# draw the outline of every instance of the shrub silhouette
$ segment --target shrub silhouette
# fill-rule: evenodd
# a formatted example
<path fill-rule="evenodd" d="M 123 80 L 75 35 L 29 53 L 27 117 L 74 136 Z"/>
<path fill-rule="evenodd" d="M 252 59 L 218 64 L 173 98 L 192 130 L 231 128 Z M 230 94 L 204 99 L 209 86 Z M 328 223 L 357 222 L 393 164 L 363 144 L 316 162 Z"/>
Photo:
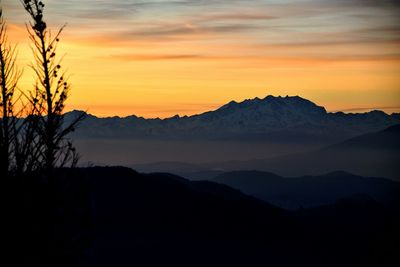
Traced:
<path fill-rule="evenodd" d="M 34 0 L 25 0 L 21 3 L 32 19 L 27 26 L 29 37 L 32 43 L 32 50 L 36 61 L 31 66 L 37 79 L 35 88 L 30 92 L 17 89 L 17 84 L 22 72 L 16 67 L 16 47 L 8 44 L 6 24 L 2 17 L 2 12 L 0 8 L 0 85 L 1 89 L 0 96 L 0 173 L 3 178 L 13 175 L 18 176 L 34 171 L 46 170 L 48 178 L 56 167 L 75 166 L 78 159 L 78 155 L 67 136 L 84 116 L 84 112 L 67 125 L 64 121 L 63 112 L 70 88 L 67 75 L 61 69 L 61 62 L 56 55 L 61 33 L 64 27 L 60 28 L 56 35 L 52 36 L 43 17 L 44 5 L 42 1 Z M 15 106 L 18 101 L 21 107 L 17 110 Z"/>
<path fill-rule="evenodd" d="M 48 175 L 51 175 L 55 167 L 63 167 L 69 164 L 73 166 L 77 163 L 78 157 L 76 152 L 71 142 L 67 139 L 67 135 L 72 132 L 79 121 L 83 119 L 84 113 L 75 119 L 68 125 L 63 125 L 63 121 L 64 117 L 63 112 L 70 88 L 70 84 L 66 75 L 61 69 L 61 61 L 57 56 L 57 47 L 60 40 L 60 36 L 65 26 L 61 27 L 55 36 L 52 35 L 44 19 L 44 5 L 42 1 L 34 0 L 24 0 L 23 5 L 25 9 L 31 17 L 31 21 L 27 27 L 30 39 L 33 44 L 33 51 L 35 59 L 35 63 L 32 67 L 36 75 L 37 81 L 34 91 L 30 97 L 30 102 L 39 120 L 37 128 L 37 133 L 39 137 L 39 142 L 37 145 L 40 147 L 38 155 Z"/>
<path fill-rule="evenodd" d="M 17 266 L 72 266 L 72 261 L 86 246 L 90 239 L 89 227 L 91 222 L 90 213 L 88 209 L 88 191 L 84 186 L 72 187 L 69 181 L 69 169 L 61 167 L 76 165 L 78 156 L 67 136 L 83 118 L 84 112 L 68 124 L 64 122 L 63 112 L 70 88 L 68 78 L 61 68 L 61 61 L 55 56 L 63 26 L 53 38 L 43 18 L 44 3 L 36 0 L 23 0 L 22 5 L 31 17 L 31 21 L 27 26 L 29 37 L 32 43 L 32 49 L 35 60 L 31 66 L 35 74 L 36 84 L 33 90 L 19 90 L 17 84 L 22 72 L 17 68 L 16 47 L 8 44 L 6 24 L 2 18 L 2 13 L 0 9 L 0 175 L 3 189 L 0 193 L 6 232 L 2 239 L 10 251 L 6 256 Z M 80 196 L 80 202 L 72 202 Z M 65 201 L 68 197 L 72 201 Z"/>
<path fill-rule="evenodd" d="M 8 177 L 11 169 L 13 152 L 12 144 L 16 137 L 16 117 L 14 105 L 15 93 L 21 72 L 16 68 L 16 47 L 8 44 L 7 28 L 2 16 L 2 11 L 0 8 L 0 88 L 1 86 L 0 102 L 0 173 L 2 177 Z"/>

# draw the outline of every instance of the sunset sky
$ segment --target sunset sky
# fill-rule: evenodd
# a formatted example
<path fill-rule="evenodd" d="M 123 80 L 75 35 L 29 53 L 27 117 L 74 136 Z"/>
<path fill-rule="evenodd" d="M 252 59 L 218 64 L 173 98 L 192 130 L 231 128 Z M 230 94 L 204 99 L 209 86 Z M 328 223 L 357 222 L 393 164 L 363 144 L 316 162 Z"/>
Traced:
<path fill-rule="evenodd" d="M 68 23 L 59 48 L 59 55 L 66 54 L 63 65 L 71 76 L 72 94 L 68 103 L 68 109 L 80 109 L 99 116 L 117 115 L 122 116 L 134 114 L 146 117 L 168 117 L 176 114 L 185 115 L 198 113 L 213 109 L 231 100 L 241 100 L 269 95 L 299 95 L 326 107 L 330 111 L 342 110 L 356 112 L 372 109 L 383 109 L 389 113 L 400 111 L 400 1 L 395 0 L 187 0 L 45 0 L 46 7 L 45 14 L 49 26 L 56 31 L 59 26 Z M 20 67 L 26 66 L 33 61 L 24 23 L 29 19 L 19 0 L 2 0 L 4 16 L 8 23 L 10 41 L 18 43 Z M 24 75 L 20 83 L 21 88 L 31 89 L 35 79 L 28 67 L 24 67 Z"/>

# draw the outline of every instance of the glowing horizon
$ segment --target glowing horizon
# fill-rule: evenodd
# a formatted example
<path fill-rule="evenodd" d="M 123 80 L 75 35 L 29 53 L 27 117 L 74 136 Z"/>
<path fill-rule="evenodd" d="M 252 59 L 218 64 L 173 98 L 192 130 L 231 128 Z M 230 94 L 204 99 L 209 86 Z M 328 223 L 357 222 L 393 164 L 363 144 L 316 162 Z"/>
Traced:
<path fill-rule="evenodd" d="M 176 115 L 193 115 L 214 109 L 232 100 L 239 101 L 269 95 L 298 95 L 324 107 L 329 111 L 356 111 L 380 109 L 389 113 L 400 111 L 400 5 L 395 1 L 386 0 L 382 1 L 332 0 L 255 0 L 251 2 L 239 0 L 169 1 L 116 1 L 106 0 L 66 1 L 47 0 L 45 14 L 50 28 L 55 29 L 68 22 L 58 52 L 66 55 L 63 65 L 71 75 L 72 94 L 67 103 L 67 110 L 80 109 L 98 116 L 119 116 L 136 115 L 146 117 L 170 117 Z M 2 0 L 4 15 L 9 27 L 9 40 L 19 45 L 19 66 L 25 66 L 33 61 L 24 24 L 28 19 L 19 2 L 12 0 Z M 29 91 L 35 81 L 31 71 L 26 66 L 19 87 Z"/>

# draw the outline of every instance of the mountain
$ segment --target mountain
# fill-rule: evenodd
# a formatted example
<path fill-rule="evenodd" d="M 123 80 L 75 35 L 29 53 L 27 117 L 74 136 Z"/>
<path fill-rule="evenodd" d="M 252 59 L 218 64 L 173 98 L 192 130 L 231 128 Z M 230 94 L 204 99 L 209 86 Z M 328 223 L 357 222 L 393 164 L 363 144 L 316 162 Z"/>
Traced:
<path fill-rule="evenodd" d="M 185 164 L 174 162 L 164 162 L 150 164 L 136 165 L 136 168 L 143 171 L 153 171 L 155 170 L 173 172 L 195 180 L 207 179 L 223 172 L 238 170 L 255 170 L 271 172 L 284 176 L 318 175 L 339 170 L 344 171 L 362 176 L 377 177 L 384 177 L 400 181 L 400 168 L 399 164 L 400 160 L 400 125 L 395 125 L 381 131 L 358 136 L 342 142 L 307 152 L 297 153 L 275 157 L 255 159 L 239 161 L 227 161 L 215 162 L 204 164 Z"/>
<path fill-rule="evenodd" d="M 202 266 L 210 261 L 218 260 L 213 266 L 217 266 L 223 262 L 232 265 L 235 261 L 252 260 L 252 249 L 269 248 L 279 236 L 286 236 L 285 232 L 291 223 L 286 211 L 244 194 L 227 186 L 209 182 L 191 182 L 183 178 L 167 173 L 141 174 L 131 169 L 116 167 L 108 168 L 89 168 L 57 170 L 54 182 L 55 187 L 50 187 L 39 177 L 33 176 L 21 181 L 15 182 L 15 186 L 7 186 L 7 193 L 1 195 L 10 201 L 4 214 L 8 236 L 2 241 L 18 255 L 11 256 L 14 266 L 94 266 L 159 266 L 169 263 L 173 266 L 187 266 L 188 262 L 194 261 L 192 266 Z M 254 251 L 260 261 L 266 262 L 261 256 L 265 255 Z M 239 257 L 230 255 L 234 250 Z"/>
<path fill-rule="evenodd" d="M 389 210 L 367 196 L 352 196 L 331 205 L 294 212 L 286 211 L 241 193 L 227 186 L 209 182 L 191 182 L 181 177 L 165 173 L 142 174 L 130 169 L 117 167 L 97 168 L 88 168 L 56 170 L 54 181 L 44 184 L 43 177 L 33 175 L 21 180 L 9 180 L 1 194 L 7 201 L 3 214 L 3 221 L 6 225 L 2 240 L 7 250 L 3 258 L 12 260 L 12 266 L 51 266 L 68 267 L 73 266 L 90 267 L 117 266 L 122 267 L 139 266 L 297 266 L 388 266 L 398 261 L 398 210 Z"/>
<path fill-rule="evenodd" d="M 400 189 L 400 183 L 381 178 L 371 178 L 358 176 L 343 172 L 335 172 L 319 176 L 307 176 L 292 178 L 284 178 L 268 172 L 250 171 L 236 171 L 221 174 L 210 180 L 227 185 L 239 190 L 244 193 L 281 207 L 290 209 L 307 208 L 335 203 L 339 199 L 350 197 L 353 195 L 367 195 L 373 198 L 380 203 L 390 205 L 399 201 Z"/>
<path fill-rule="evenodd" d="M 337 170 L 341 170 L 365 176 L 385 177 L 400 181 L 400 167 L 398 163 L 400 160 L 400 135 L 399 126 L 397 125 L 388 128 L 382 131 L 359 136 L 340 143 L 310 152 L 290 155 L 261 160 L 254 160 L 239 162 L 230 162 L 218 164 L 215 167 L 219 166 L 220 169 L 253 169 L 270 171 L 288 176 L 294 176 L 310 174 L 316 175 Z"/>
<path fill-rule="evenodd" d="M 338 144 L 329 147 L 328 149 L 350 148 L 357 149 L 373 149 L 386 150 L 396 152 L 400 151 L 400 123 L 389 127 L 383 131 L 375 132 L 355 137 Z"/>
<path fill-rule="evenodd" d="M 228 139 L 241 140 L 261 140 L 288 141 L 329 142 L 343 140 L 365 133 L 380 130 L 400 122 L 400 116 L 386 114 L 380 111 L 376 111 L 360 114 L 329 113 L 322 107 L 318 106 L 310 101 L 297 96 L 293 97 L 278 97 L 268 96 L 263 99 L 256 98 L 238 103 L 233 101 L 215 110 L 198 115 L 181 117 L 177 116 L 165 119 L 145 119 L 137 116 L 100 118 L 90 115 L 83 121 L 75 134 L 75 138 L 149 138 L 177 140 L 176 139 L 224 140 Z M 76 117 L 79 112 L 66 113 L 66 120 Z"/>
<path fill-rule="evenodd" d="M 115 165 L 130 166 L 139 164 L 159 162 L 181 162 L 185 164 L 230 161 L 243 161 L 255 159 L 264 159 L 314 150 L 364 134 L 379 131 L 396 124 L 400 124 L 400 116 L 396 114 L 389 115 L 380 111 L 376 111 L 360 114 L 329 113 L 322 107 L 300 97 L 275 97 L 269 96 L 263 99 L 254 99 L 241 102 L 231 102 L 216 110 L 193 116 L 175 117 L 164 119 L 145 119 L 137 116 L 100 118 L 88 114 L 71 136 L 82 157 L 82 162 L 98 165 Z M 66 114 L 67 121 L 81 114 L 80 110 Z"/>

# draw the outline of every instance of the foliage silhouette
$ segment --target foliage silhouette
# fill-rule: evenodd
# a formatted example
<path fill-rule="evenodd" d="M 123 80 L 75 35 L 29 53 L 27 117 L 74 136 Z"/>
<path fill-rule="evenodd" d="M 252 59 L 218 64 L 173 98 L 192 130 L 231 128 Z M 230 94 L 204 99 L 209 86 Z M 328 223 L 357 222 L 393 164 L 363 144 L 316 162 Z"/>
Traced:
<path fill-rule="evenodd" d="M 17 56 L 16 47 L 8 44 L 7 27 L 2 15 L 3 15 L 2 9 L 0 7 L 0 88 L 1 86 L 0 102 L 0 173 L 2 177 L 9 177 L 13 160 L 12 158 L 14 154 L 12 145 L 17 137 L 16 125 L 17 121 L 16 117 L 17 115 L 14 107 L 16 102 L 15 97 L 18 81 L 21 75 L 21 74 L 16 65 L 16 60 Z"/>
<path fill-rule="evenodd" d="M 30 39 L 33 45 L 32 49 L 35 59 L 35 64 L 31 66 L 36 75 L 37 81 L 34 91 L 30 96 L 29 100 L 34 109 L 39 120 L 37 129 L 39 138 L 39 144 L 40 150 L 38 155 L 42 161 L 47 174 L 51 175 L 55 167 L 63 167 L 69 164 L 72 166 L 76 165 L 78 158 L 76 151 L 71 142 L 67 139 L 67 135 L 75 129 L 76 125 L 83 119 L 84 114 L 80 115 L 68 125 L 63 125 L 63 121 L 64 117 L 63 112 L 70 89 L 70 84 L 66 75 L 61 69 L 61 59 L 56 58 L 57 47 L 60 40 L 60 36 L 65 26 L 61 27 L 53 37 L 44 19 L 44 5 L 42 1 L 34 0 L 24 0 L 23 5 L 25 9 L 31 17 L 31 21 L 27 27 Z"/>
<path fill-rule="evenodd" d="M 61 71 L 61 61 L 56 58 L 57 46 L 63 26 L 53 38 L 43 18 L 44 4 L 40 1 L 26 0 L 21 3 L 31 17 L 31 21 L 27 26 L 29 36 L 32 43 L 32 51 L 36 62 L 31 65 L 37 79 L 34 91 L 20 90 L 17 86 L 18 80 L 22 73 L 17 67 L 16 48 L 8 44 L 6 25 L 2 18 L 2 14 L 0 10 L 0 83 L 1 87 L 0 102 L 0 175 L 3 179 L 0 193 L 6 231 L 3 240 L 10 250 L 9 256 L 15 266 L 71 266 L 70 261 L 85 245 L 86 230 L 81 234 L 75 232 L 91 220 L 86 219 L 87 211 L 82 205 L 86 201 L 80 199 L 73 208 L 69 204 L 65 205 L 64 197 L 78 198 L 81 190 L 85 192 L 85 188 L 72 188 L 67 197 L 62 174 L 56 168 L 75 165 L 78 159 L 78 155 L 67 136 L 84 117 L 84 112 L 69 123 L 65 123 L 63 112 L 70 88 L 65 72 Z M 73 224 L 68 220 L 77 218 L 80 222 Z M 63 169 L 63 174 L 68 173 L 68 169 Z M 70 217 L 71 213 L 78 214 Z"/>

